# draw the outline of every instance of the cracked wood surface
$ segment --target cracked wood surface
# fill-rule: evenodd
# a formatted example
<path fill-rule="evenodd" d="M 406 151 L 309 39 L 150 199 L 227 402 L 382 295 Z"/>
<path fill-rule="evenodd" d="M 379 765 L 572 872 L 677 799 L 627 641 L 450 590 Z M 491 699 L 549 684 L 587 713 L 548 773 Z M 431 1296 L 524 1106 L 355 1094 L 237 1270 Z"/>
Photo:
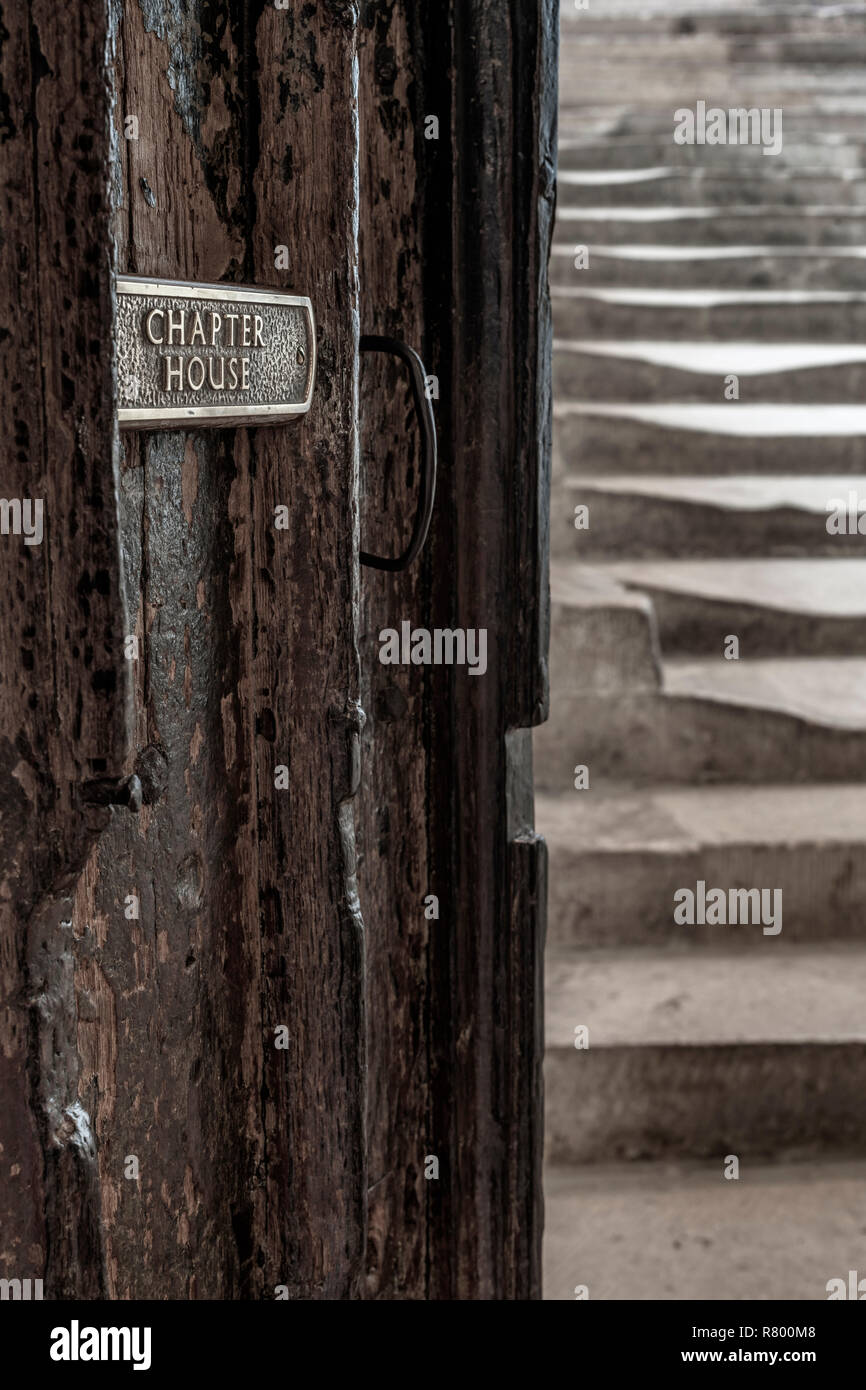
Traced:
<path fill-rule="evenodd" d="M 4 495 L 46 496 L 46 544 L 4 537 L 1 821 L 0 1274 L 45 1279 L 46 1297 L 271 1298 L 280 1285 L 294 1298 L 528 1298 L 538 1295 L 541 951 L 545 854 L 532 829 L 527 727 L 542 717 L 546 696 L 546 459 L 549 425 L 549 334 L 544 276 L 551 204 L 554 0 L 466 0 L 465 4 L 332 0 L 289 6 L 113 0 L 69 17 L 35 0 L 31 27 L 3 9 L 0 123 L 10 175 L 4 190 L 0 365 L 13 409 L 4 443 Z M 280 287 L 312 296 L 319 330 L 319 375 L 310 415 L 278 428 L 115 437 L 110 342 L 112 264 L 119 272 Z M 406 338 L 439 379 L 440 490 L 428 551 L 409 575 L 357 574 L 359 528 L 367 549 L 395 554 L 414 507 L 418 448 L 411 403 L 399 368 L 357 357 L 358 329 Z M 377 632 L 408 617 L 427 626 L 488 626 L 498 659 L 483 681 L 456 670 L 406 671 L 379 665 Z M 107 790 L 134 772 L 142 789 L 138 813 Z M 442 123 L 435 149 L 423 136 L 427 113 Z M 425 1155 L 440 1157 L 440 1181 L 424 1179 Z M 289 506 L 290 530 L 273 528 L 275 506 Z M 125 634 L 136 634 L 139 660 L 123 660 Z M 426 895 L 440 897 L 439 921 L 424 918 Z M 288 270 L 275 270 L 275 247 L 288 248 Z"/>
<path fill-rule="evenodd" d="M 19 385 L 19 494 L 44 469 L 49 542 L 41 551 L 6 548 L 6 652 L 32 650 L 33 665 L 7 660 L 4 827 L 17 826 L 24 854 L 52 855 L 8 890 L 2 1113 L 28 1198 L 10 1188 L 4 1273 L 46 1275 L 46 1296 L 73 1292 L 121 1297 L 272 1297 L 279 1284 L 299 1298 L 350 1296 L 363 1242 L 363 929 L 355 890 L 352 816 L 360 722 L 356 644 L 357 343 L 355 38 L 352 6 L 186 8 L 154 2 L 92 13 L 87 43 L 45 7 L 3 49 L 14 101 L 16 180 L 7 195 L 16 250 L 4 307 L 44 316 L 42 382 L 37 337 L 22 360 L 18 330 L 3 345 Z M 175 278 L 300 287 L 314 299 L 323 343 L 311 415 L 285 428 L 123 438 L 119 488 L 113 475 L 109 191 L 113 189 L 116 269 Z M 135 770 L 144 789 L 141 813 L 105 806 L 86 829 L 71 809 L 77 781 Z M 26 120 L 28 63 L 47 119 L 34 144 Z M 114 145 L 108 140 L 109 76 L 102 54 L 114 48 Z M 134 683 L 132 744 L 125 746 L 121 690 Z M 140 660 L 123 662 L 123 632 L 139 635 Z M 291 530 L 274 530 L 274 506 L 288 504 Z M 275 271 L 275 245 L 290 246 L 290 270 Z M 60 905 L 54 887 L 64 870 L 73 902 Z M 275 1049 L 275 1028 L 289 1025 L 289 1049 Z M 138 117 L 138 140 L 122 138 L 128 115 Z M 288 766 L 287 789 L 274 788 L 276 766 Z M 81 1231 L 69 1230 L 76 1184 Z M 138 1158 L 140 1177 L 124 1177 L 128 1157 Z M 20 945 L 31 914 L 30 954 Z"/>

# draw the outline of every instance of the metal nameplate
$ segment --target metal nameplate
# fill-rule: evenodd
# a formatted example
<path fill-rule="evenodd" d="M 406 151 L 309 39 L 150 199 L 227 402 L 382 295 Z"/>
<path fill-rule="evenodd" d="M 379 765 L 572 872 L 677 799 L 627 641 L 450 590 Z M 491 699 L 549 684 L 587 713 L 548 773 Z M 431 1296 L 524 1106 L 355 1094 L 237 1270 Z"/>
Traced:
<path fill-rule="evenodd" d="M 281 292 L 229 285 L 157 280 L 135 276 L 117 276 L 116 341 L 120 427 L 137 429 L 178 428 L 185 424 L 217 426 L 272 423 L 310 410 L 316 366 L 315 325 L 310 299 Z"/>

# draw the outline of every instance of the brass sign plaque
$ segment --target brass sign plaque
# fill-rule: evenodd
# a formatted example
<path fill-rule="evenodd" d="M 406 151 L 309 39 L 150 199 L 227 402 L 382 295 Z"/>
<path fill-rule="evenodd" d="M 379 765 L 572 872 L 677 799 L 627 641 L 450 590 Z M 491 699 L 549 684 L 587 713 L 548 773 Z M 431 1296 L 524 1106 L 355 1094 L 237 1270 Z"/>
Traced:
<path fill-rule="evenodd" d="M 118 276 L 117 281 L 116 338 L 120 427 L 145 429 L 272 423 L 308 411 L 311 402 L 316 368 L 315 325 L 310 299 L 281 292 L 228 285 L 155 280 L 136 276 Z"/>

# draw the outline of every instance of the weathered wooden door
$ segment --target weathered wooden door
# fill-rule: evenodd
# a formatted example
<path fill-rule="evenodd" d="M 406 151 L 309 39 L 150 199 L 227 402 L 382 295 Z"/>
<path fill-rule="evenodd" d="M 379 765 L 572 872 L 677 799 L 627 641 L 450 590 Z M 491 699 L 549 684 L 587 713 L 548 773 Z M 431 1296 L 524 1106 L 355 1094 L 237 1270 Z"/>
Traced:
<path fill-rule="evenodd" d="M 540 1095 L 539 962 L 543 922 L 544 849 L 532 832 L 528 727 L 543 716 L 546 694 L 545 464 L 548 406 L 545 260 L 552 193 L 555 5 L 549 0 L 413 5 L 408 0 L 50 3 L 5 7 L 0 92 L 3 174 L 0 353 L 4 398 L 2 497 L 43 505 L 44 535 L 3 534 L 0 885 L 0 1275 L 44 1280 L 46 1298 L 522 1298 L 538 1296 Z M 291 290 L 313 301 L 319 363 L 310 413 L 271 427 L 118 432 L 114 286 L 116 274 Z M 443 464 L 431 543 L 405 576 L 359 569 L 360 549 L 396 555 L 409 532 L 417 487 L 417 425 L 400 365 L 359 355 L 360 333 L 392 334 L 425 354 Z M 381 664 L 378 633 L 402 624 L 490 631 L 488 672 Z"/>

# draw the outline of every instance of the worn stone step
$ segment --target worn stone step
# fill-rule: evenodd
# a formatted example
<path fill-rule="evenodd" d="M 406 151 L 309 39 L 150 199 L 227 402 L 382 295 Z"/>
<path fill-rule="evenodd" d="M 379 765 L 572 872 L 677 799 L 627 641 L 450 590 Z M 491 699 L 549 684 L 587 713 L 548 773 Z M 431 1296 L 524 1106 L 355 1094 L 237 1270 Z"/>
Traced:
<path fill-rule="evenodd" d="M 733 144 L 678 146 L 673 139 L 675 109 L 686 106 L 693 107 L 699 93 L 676 90 L 668 92 L 665 100 L 650 108 L 633 102 L 625 106 L 621 99 L 591 102 L 581 101 L 581 94 L 560 89 L 558 139 L 566 144 L 576 140 L 588 144 L 609 142 L 613 151 L 621 144 L 642 143 L 646 145 L 662 142 L 674 149 L 694 148 L 701 152 L 701 162 L 715 160 L 719 151 L 732 151 L 740 155 L 753 150 L 759 159 L 782 158 L 789 144 L 795 147 L 819 144 L 833 140 L 856 144 L 863 141 L 863 117 L 866 101 L 862 88 L 837 95 L 820 93 L 796 102 L 789 98 L 783 102 L 783 147 L 779 156 L 763 156 L 761 146 Z M 770 105 L 768 93 L 760 102 L 750 103 L 720 94 L 714 103 L 729 109 L 733 106 Z"/>
<path fill-rule="evenodd" d="M 813 248 L 745 246 L 715 247 L 628 245 L 613 247 L 589 245 L 589 264 L 577 263 L 579 242 L 556 241 L 551 249 L 550 278 L 552 286 L 645 288 L 866 290 L 866 247 Z"/>
<path fill-rule="evenodd" d="M 563 675 L 571 692 L 596 694 L 626 690 L 635 692 L 660 690 L 662 681 L 661 657 L 653 610 L 650 601 L 592 566 L 552 565 L 550 579 L 551 617 L 550 660 Z"/>
<path fill-rule="evenodd" d="M 759 926 L 718 926 L 719 945 L 700 951 L 547 951 L 545 1089 L 547 1158 L 552 1163 L 612 1161 L 621 1159 L 714 1158 L 736 1155 L 742 1164 L 782 1152 L 806 1154 L 828 1151 L 866 1157 L 866 1111 L 861 1100 L 866 1081 L 866 947 L 832 944 L 781 947 L 775 937 L 745 956 L 723 943 L 733 932 L 763 931 Z M 574 1048 L 576 1026 L 588 1028 L 589 1049 Z"/>
<path fill-rule="evenodd" d="M 559 207 L 556 215 L 557 239 L 587 244 L 602 242 L 608 245 L 628 243 L 673 244 L 689 243 L 710 246 L 750 243 L 776 243 L 795 246 L 858 245 L 866 241 L 866 210 L 842 206 L 818 205 L 802 208 L 773 205 L 713 207 L 704 205 L 687 208 L 622 208 L 600 205 L 585 208 Z"/>
<path fill-rule="evenodd" d="M 737 75 L 768 70 L 772 73 L 806 69 L 804 76 L 828 82 L 835 70 L 841 73 L 866 59 L 866 40 L 861 12 L 846 17 L 836 14 L 832 22 L 802 18 L 786 23 L 778 21 L 765 31 L 758 30 L 749 22 L 738 30 L 729 26 L 712 28 L 640 25 L 625 29 L 620 26 L 586 24 L 570 28 L 562 26 L 560 48 L 564 74 L 573 66 L 587 77 L 613 69 L 636 66 L 664 79 L 670 87 L 688 90 L 685 79 L 696 69 L 706 69 L 715 101 L 718 95 L 720 67 L 730 78 L 734 95 Z M 733 98 L 723 93 L 721 99 L 727 103 Z"/>
<path fill-rule="evenodd" d="M 596 46 L 587 43 L 561 45 L 559 67 L 559 106 L 561 111 L 620 104 L 624 92 L 632 93 L 631 112 L 655 112 L 670 102 L 671 117 L 678 107 L 695 109 L 696 97 L 706 102 L 706 110 L 781 109 L 845 101 L 847 107 L 858 107 L 862 92 L 862 67 L 866 52 L 862 25 L 858 36 L 851 36 L 847 53 L 842 44 L 816 44 L 828 56 L 808 61 L 805 44 L 792 45 L 788 53 L 771 57 L 754 44 L 709 46 L 702 51 L 690 43 L 679 42 L 665 47 L 655 44 Z M 710 125 L 710 141 L 716 137 L 716 126 Z"/>
<path fill-rule="evenodd" d="M 862 207 L 866 202 L 866 178 L 861 172 L 855 177 L 844 177 L 839 172 L 816 170 L 800 171 L 778 170 L 772 165 L 766 171 L 760 166 L 745 172 L 733 169 L 721 174 L 703 168 L 679 169 L 666 165 L 634 170 L 560 170 L 557 179 L 559 207 L 596 206 L 601 198 L 609 205 L 625 207 L 660 206 L 668 208 L 710 205 L 774 204 L 801 207 L 824 204 Z"/>
<path fill-rule="evenodd" d="M 776 66 L 755 62 L 734 62 L 723 65 L 684 60 L 680 72 L 669 65 L 654 73 L 640 55 L 624 54 L 618 59 L 587 54 L 579 63 L 561 56 L 559 113 L 566 119 L 588 108 L 618 107 L 624 89 L 636 93 L 631 107 L 632 117 L 643 114 L 653 117 L 669 103 L 658 133 L 664 134 L 666 124 L 672 144 L 677 129 L 682 139 L 706 140 L 698 147 L 712 150 L 721 144 L 756 143 L 763 137 L 774 153 L 766 158 L 775 158 L 783 147 L 789 110 L 795 105 L 825 112 L 831 104 L 842 103 L 848 112 L 862 110 L 862 66 L 857 62 L 808 69 L 795 63 Z M 762 133 L 760 117 L 730 117 L 720 127 L 709 112 L 782 111 L 782 118 L 766 115 Z M 695 118 L 697 93 L 705 103 L 707 126 L 698 116 L 689 129 L 675 112 L 689 110 Z M 808 132 L 791 125 L 791 134 L 800 138 Z"/>
<path fill-rule="evenodd" d="M 623 558 L 660 559 L 826 556 L 835 559 L 866 554 L 866 534 L 848 534 L 866 503 L 866 476 L 837 477 L 734 476 L 721 478 L 624 475 L 607 478 L 570 477 L 555 490 L 551 508 L 551 548 L 556 559 L 590 560 Z M 839 503 L 845 510 L 845 534 L 831 534 L 826 527 Z M 589 513 L 576 516 L 577 507 L 588 507 Z"/>
<path fill-rule="evenodd" d="M 866 558 L 757 559 L 752 557 L 720 560 L 694 559 L 615 561 L 596 567 L 602 583 L 608 578 L 651 600 L 664 657 L 686 655 L 715 657 L 724 652 L 728 636 L 737 635 L 741 661 L 775 656 L 866 657 Z"/>
<path fill-rule="evenodd" d="M 783 927 L 775 942 L 863 942 L 863 906 L 866 894 L 866 784 L 680 786 L 594 788 L 591 780 L 589 790 L 536 796 L 535 825 L 547 842 L 549 857 L 548 946 L 608 947 L 644 946 L 706 949 L 719 941 L 717 926 L 678 924 L 673 917 L 674 893 L 699 882 L 726 888 L 770 886 L 782 889 Z M 760 948 L 766 938 L 747 927 L 730 929 L 730 945 L 746 950 Z"/>
<path fill-rule="evenodd" d="M 537 789 L 557 794 L 572 791 L 575 766 L 586 766 L 598 785 L 625 781 L 634 785 L 787 782 L 856 782 L 866 766 L 866 660 L 861 657 L 790 657 L 726 660 L 719 656 L 663 661 L 663 691 L 586 692 L 572 687 L 575 666 L 568 652 L 551 649 L 551 718 L 533 734 L 535 777 Z"/>
<path fill-rule="evenodd" d="M 590 1300 L 731 1301 L 826 1301 L 830 1279 L 841 1278 L 847 1288 L 850 1269 L 862 1273 L 864 1230 L 862 1195 L 866 1181 L 866 1161 L 823 1158 L 792 1163 L 757 1163 L 748 1155 L 742 1155 L 738 1180 L 726 1180 L 722 1163 L 718 1161 L 548 1166 L 544 1176 L 545 1228 L 543 1255 L 543 1299 L 572 1300 L 585 1289 Z M 729 1343 L 699 1338 L 682 1349 L 717 1350 Z M 809 1324 L 806 1316 L 791 1316 L 790 1324 Z"/>
<path fill-rule="evenodd" d="M 698 99 L 705 101 L 707 111 L 778 109 L 792 116 L 792 130 L 799 124 L 794 117 L 811 111 L 819 115 L 835 108 L 849 113 L 862 109 L 862 28 L 847 57 L 838 50 L 835 60 L 807 65 L 792 52 L 789 60 L 767 61 L 745 47 L 735 51 L 729 48 L 727 57 L 689 52 L 684 44 L 678 54 L 663 59 L 654 68 L 652 51 L 622 45 L 608 51 L 590 46 L 564 46 L 560 52 L 559 112 L 566 117 L 580 111 L 621 110 L 623 92 L 630 92 L 629 119 L 662 117 L 660 129 L 674 130 L 673 112 L 682 107 L 694 109 Z M 710 126 L 710 141 L 717 136 L 716 126 Z M 736 139 L 739 132 L 735 126 L 730 138 Z"/>
<path fill-rule="evenodd" d="M 763 710 L 801 719 L 813 727 L 861 733 L 866 729 L 866 660 L 859 657 L 782 658 L 729 661 L 720 657 L 670 660 L 664 662 L 664 688 L 669 694 L 682 699 L 703 699 L 747 710 Z M 861 563 L 840 561 L 843 565 Z"/>
<path fill-rule="evenodd" d="M 731 375 L 737 377 L 740 402 L 772 403 L 857 404 L 866 401 L 866 346 L 863 342 L 833 343 L 824 342 L 770 343 L 736 340 L 710 342 L 692 339 L 581 339 L 555 338 L 553 348 L 554 391 L 556 398 L 632 402 L 723 402 Z"/>
<path fill-rule="evenodd" d="M 765 342 L 816 340 L 823 343 L 862 341 L 866 334 L 866 291 L 835 291 L 588 288 L 567 286 L 553 289 L 552 298 L 554 328 L 558 338 L 703 339 L 737 338 Z"/>
<path fill-rule="evenodd" d="M 687 34 L 718 29 L 722 32 L 778 35 L 798 30 L 803 26 L 820 31 L 833 28 L 847 17 L 857 19 L 862 7 L 855 3 L 837 3 L 831 0 L 761 0 L 760 6 L 740 0 L 711 0 L 704 6 L 693 0 L 608 0 L 603 9 L 589 7 L 579 10 L 566 1 L 560 11 L 562 37 L 595 33 L 606 38 L 619 33 L 639 38 L 642 33 L 677 31 L 685 22 Z"/>
<path fill-rule="evenodd" d="M 695 42 L 707 41 L 705 36 L 718 35 L 732 41 L 749 41 L 750 48 L 762 38 L 774 43 L 788 42 L 795 38 L 813 39 L 862 34 L 862 6 L 858 3 L 777 3 L 773 0 L 764 0 L 758 5 L 715 0 L 703 6 L 692 0 L 608 0 L 602 10 L 590 4 L 581 9 L 566 0 L 560 11 L 560 31 L 562 44 L 574 43 L 603 45 L 606 50 L 616 43 L 632 45 L 672 38 Z"/>
<path fill-rule="evenodd" d="M 596 475 L 636 473 L 655 474 L 858 474 L 866 473 L 866 405 L 759 405 L 736 400 L 715 405 L 592 403 L 561 400 L 554 403 L 554 442 L 557 465 L 566 473 Z"/>
<path fill-rule="evenodd" d="M 764 156 L 760 147 L 731 145 L 676 145 L 671 141 L 669 112 L 667 130 L 641 136 L 630 134 L 589 137 L 585 131 L 574 135 L 560 134 L 558 145 L 558 167 L 560 171 L 585 169 L 610 170 L 643 169 L 665 165 L 688 170 L 699 168 L 705 175 L 750 172 L 761 175 L 772 159 L 775 168 L 795 174 L 802 169 L 820 168 L 827 174 L 830 170 L 859 172 L 866 168 L 866 147 L 862 140 L 862 131 L 849 135 L 831 131 L 805 131 L 794 137 L 786 130 L 782 150 L 778 156 Z"/>

